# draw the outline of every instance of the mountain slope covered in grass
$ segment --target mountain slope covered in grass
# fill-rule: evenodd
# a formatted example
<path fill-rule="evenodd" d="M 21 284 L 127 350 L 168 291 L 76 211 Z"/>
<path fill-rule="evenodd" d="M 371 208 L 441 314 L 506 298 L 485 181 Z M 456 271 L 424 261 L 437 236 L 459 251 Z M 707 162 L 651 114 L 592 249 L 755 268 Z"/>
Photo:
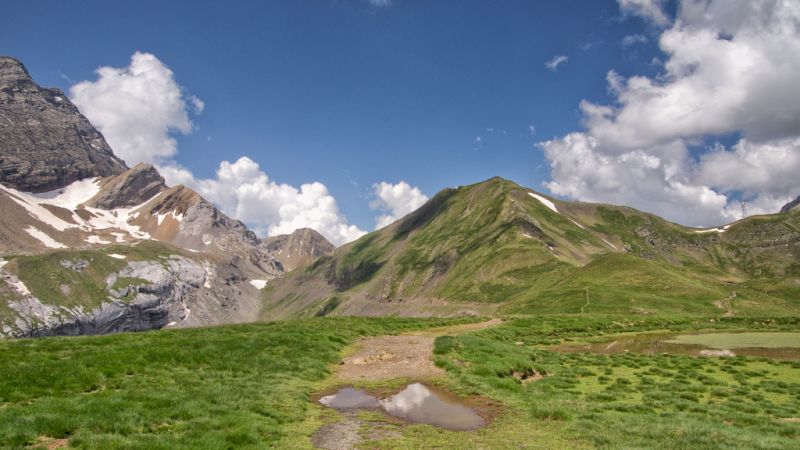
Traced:
<path fill-rule="evenodd" d="M 498 177 L 473 185 L 444 190 L 419 209 L 391 225 L 367 235 L 304 268 L 291 272 L 265 291 L 265 317 L 287 317 L 323 314 L 358 315 L 451 315 L 500 311 L 516 313 L 566 313 L 701 314 L 794 313 L 800 306 L 800 214 L 793 212 L 747 218 L 722 228 L 701 230 L 681 226 L 632 208 L 608 205 L 558 201 Z"/>

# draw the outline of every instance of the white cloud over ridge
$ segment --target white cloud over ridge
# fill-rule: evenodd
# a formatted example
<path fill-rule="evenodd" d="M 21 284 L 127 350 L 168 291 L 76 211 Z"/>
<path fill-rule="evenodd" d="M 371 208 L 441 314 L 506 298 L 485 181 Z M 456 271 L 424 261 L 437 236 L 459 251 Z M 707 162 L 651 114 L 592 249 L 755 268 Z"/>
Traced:
<path fill-rule="evenodd" d="M 749 201 L 751 214 L 774 212 L 800 192 L 796 179 L 800 169 L 800 94 L 795 80 L 800 70 L 800 4 L 778 0 L 713 0 L 705 2 L 682 1 L 673 25 L 661 33 L 658 44 L 666 56 L 663 73 L 654 78 L 635 76 L 626 79 L 611 70 L 606 80 L 615 102 L 605 106 L 584 101 L 580 104 L 585 129 L 539 144 L 551 165 L 551 181 L 546 185 L 555 194 L 584 200 L 623 203 L 653 212 L 687 225 L 711 226 L 738 218 L 738 197 Z M 705 142 L 725 136 L 740 136 L 729 149 L 716 144 L 695 158 L 689 150 L 701 150 Z M 660 6 L 660 2 L 619 1 L 623 12 L 633 4 Z"/>
<path fill-rule="evenodd" d="M 170 185 L 181 184 L 190 187 L 215 204 L 225 213 L 255 227 L 260 233 L 271 235 L 288 234 L 299 228 L 309 227 L 319 232 L 336 245 L 340 245 L 356 239 L 366 233 L 354 225 L 349 225 L 339 210 L 336 200 L 329 192 L 324 184 L 317 182 L 304 184 L 297 188 L 288 184 L 280 184 L 270 180 L 268 176 L 257 163 L 247 157 L 242 157 L 234 162 L 222 161 L 216 173 L 216 177 L 209 179 L 197 179 L 186 169 L 176 165 L 158 167 L 160 171 Z"/>
<path fill-rule="evenodd" d="M 382 228 L 390 224 L 422 206 L 429 198 L 417 187 L 413 187 L 403 180 L 395 184 L 384 182 L 377 183 L 373 185 L 373 192 L 376 198 L 369 204 L 372 209 L 385 212 L 386 213 L 376 218 L 376 229 Z"/>
<path fill-rule="evenodd" d="M 70 99 L 89 120 L 101 131 L 116 154 L 131 166 L 141 162 L 153 163 L 170 159 L 177 153 L 177 142 L 170 134 L 174 132 L 187 133 L 192 131 L 193 125 L 187 112 L 187 101 L 192 103 L 197 114 L 201 113 L 205 103 L 195 96 L 186 97 L 182 89 L 174 79 L 172 71 L 152 54 L 137 52 L 131 58 L 129 66 L 123 68 L 101 67 L 96 70 L 97 81 L 81 81 L 70 88 Z"/>
<path fill-rule="evenodd" d="M 349 225 L 326 186 L 318 182 L 303 184 L 299 188 L 272 181 L 256 162 L 245 156 L 234 162 L 222 161 L 213 179 L 196 179 L 190 171 L 175 162 L 174 157 L 178 151 L 173 133 L 190 133 L 194 129 L 188 113 L 190 109 L 197 115 L 205 109 L 205 103 L 197 97 L 185 95 L 184 90 L 176 81 L 171 70 L 153 54 L 137 52 L 131 58 L 130 65 L 124 68 L 102 67 L 97 70 L 97 80 L 77 83 L 70 90 L 70 98 L 79 109 L 104 135 L 116 154 L 131 166 L 141 162 L 155 164 L 170 185 L 183 184 L 197 191 L 227 214 L 246 223 L 260 233 L 272 235 L 290 233 L 299 228 L 308 227 L 316 229 L 337 246 L 355 239 L 366 233 L 354 225 Z"/>

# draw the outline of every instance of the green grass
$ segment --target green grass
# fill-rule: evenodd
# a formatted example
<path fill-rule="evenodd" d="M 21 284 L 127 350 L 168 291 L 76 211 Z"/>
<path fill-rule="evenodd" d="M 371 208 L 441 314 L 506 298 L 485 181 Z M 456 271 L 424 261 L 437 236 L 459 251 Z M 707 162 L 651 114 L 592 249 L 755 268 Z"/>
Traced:
<path fill-rule="evenodd" d="M 0 448 L 23 448 L 34 443 L 39 437 L 68 438 L 71 446 L 79 448 L 127 449 L 218 448 L 267 447 L 282 440 L 303 443 L 303 438 L 292 434 L 292 427 L 301 421 L 310 405 L 308 397 L 315 383 L 327 376 L 330 368 L 339 360 L 341 350 L 359 336 L 390 333 L 452 323 L 458 321 L 407 319 L 348 319 L 310 319 L 297 321 L 87 337 L 26 339 L 0 342 Z"/>
<path fill-rule="evenodd" d="M 563 426 L 559 435 L 600 448 L 796 448 L 800 443 L 800 426 L 780 420 L 800 416 L 800 362 L 737 357 L 721 359 L 668 355 L 557 353 L 544 349 L 542 345 L 569 340 L 584 340 L 612 333 L 655 330 L 689 331 L 710 328 L 725 330 L 747 328 L 767 331 L 794 330 L 800 319 L 789 318 L 773 322 L 753 319 L 702 321 L 659 319 L 642 320 L 568 317 L 515 319 L 501 326 L 470 335 L 438 338 L 435 351 L 437 361 L 455 380 L 452 387 L 463 394 L 478 393 L 500 400 L 523 413 L 528 427 L 547 426 L 555 421 Z M 523 385 L 513 377 L 514 372 L 534 370 L 548 375 L 539 381 Z"/>
<path fill-rule="evenodd" d="M 687 335 L 680 335 L 672 339 L 664 342 L 679 344 L 701 345 L 712 348 L 721 349 L 750 348 L 754 347 L 769 348 L 800 348 L 800 333 L 794 332 L 762 332 L 758 333 L 722 333 Z"/>
<path fill-rule="evenodd" d="M 800 362 L 755 358 L 700 358 L 672 355 L 557 353 L 545 349 L 549 344 L 598 340 L 613 334 L 668 330 L 687 334 L 700 331 L 788 333 L 800 327 L 800 318 L 736 318 L 705 320 L 656 317 L 564 316 L 517 318 L 482 331 L 436 339 L 435 360 L 448 374 L 436 383 L 462 396 L 478 395 L 499 404 L 498 414 L 485 428 L 469 433 L 442 430 L 431 426 L 382 423 L 379 416 L 370 414 L 369 422 L 391 431 L 384 440 L 363 441 L 363 448 L 524 448 L 531 445 L 543 448 L 796 448 L 800 442 L 800 426 L 780 420 L 800 416 Z M 337 413 L 311 402 L 310 394 L 331 383 L 329 376 L 348 346 L 361 336 L 387 334 L 466 321 L 457 320 L 318 318 L 269 323 L 75 338 L 48 338 L 0 342 L 0 448 L 25 448 L 45 436 L 66 439 L 76 448 L 311 448 L 310 436 L 325 422 L 340 420 Z M 541 380 L 522 384 L 513 374 L 534 371 L 547 375 Z M 383 385 L 397 387 L 391 380 Z"/>

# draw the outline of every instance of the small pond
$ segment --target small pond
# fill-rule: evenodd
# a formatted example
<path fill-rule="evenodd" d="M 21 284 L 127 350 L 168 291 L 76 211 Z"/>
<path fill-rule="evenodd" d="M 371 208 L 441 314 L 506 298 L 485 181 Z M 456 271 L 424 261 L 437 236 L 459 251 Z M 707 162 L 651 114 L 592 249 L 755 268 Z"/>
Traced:
<path fill-rule="evenodd" d="M 564 352 L 588 352 L 604 354 L 628 353 L 659 354 L 665 353 L 698 356 L 720 357 L 750 356 L 789 360 L 800 359 L 800 332 L 726 332 L 682 333 L 670 332 L 668 333 L 644 333 L 625 335 L 609 336 L 602 341 L 586 343 L 565 343 L 549 347 L 552 350 Z"/>
<path fill-rule="evenodd" d="M 480 428 L 485 424 L 484 419 L 472 409 L 462 404 L 450 396 L 420 383 L 408 384 L 402 391 L 381 400 L 365 392 L 351 387 L 342 388 L 335 394 L 323 397 L 319 400 L 322 404 L 332 408 L 343 410 L 356 409 L 381 409 L 390 415 L 415 423 L 422 423 L 453 430 L 470 430 Z"/>

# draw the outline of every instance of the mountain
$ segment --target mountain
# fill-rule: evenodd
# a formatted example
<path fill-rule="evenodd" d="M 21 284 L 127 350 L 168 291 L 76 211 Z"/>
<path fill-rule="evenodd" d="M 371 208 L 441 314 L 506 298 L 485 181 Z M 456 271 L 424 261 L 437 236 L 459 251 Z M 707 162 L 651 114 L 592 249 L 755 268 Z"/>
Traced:
<path fill-rule="evenodd" d="M 335 246 L 319 233 L 312 229 L 308 228 L 301 228 L 288 235 L 280 235 L 267 238 L 263 240 L 263 245 L 277 261 L 281 263 L 285 271 L 291 271 L 297 268 L 305 265 L 319 257 L 332 253 L 335 248 Z"/>
<path fill-rule="evenodd" d="M 104 177 L 122 173 L 126 168 L 124 162 L 115 156 L 103 137 L 76 108 L 59 89 L 51 88 L 47 89 L 41 88 L 33 81 L 22 63 L 13 58 L 0 56 L 0 155 L 0 175 L 4 184 L 24 191 L 35 192 L 49 191 L 82 179 L 93 177 Z"/>
<path fill-rule="evenodd" d="M 293 268 L 333 249 L 329 242 L 312 230 L 301 230 L 289 236 L 262 240 L 241 222 L 230 218 L 193 190 L 183 186 L 169 187 L 155 168 L 143 163 L 129 169 L 111 150 L 103 138 L 60 91 L 38 87 L 18 60 L 5 57 L 0 58 L 0 207 L 0 336 L 37 336 L 55 334 L 89 334 L 252 321 L 260 317 L 260 290 L 271 280 L 284 274 L 284 264 Z"/>
<path fill-rule="evenodd" d="M 800 209 L 800 197 L 799 197 L 794 200 L 788 203 L 782 207 L 781 212 L 788 212 L 794 210 Z"/>
<path fill-rule="evenodd" d="M 322 315 L 448 315 L 502 313 L 600 313 L 688 315 L 702 313 L 726 315 L 800 311 L 800 214 L 795 212 L 753 217 L 719 228 L 694 230 L 631 208 L 610 205 L 559 201 L 500 178 L 440 192 L 419 209 L 391 225 L 363 237 L 274 282 L 265 292 L 264 316 L 283 317 Z"/>

